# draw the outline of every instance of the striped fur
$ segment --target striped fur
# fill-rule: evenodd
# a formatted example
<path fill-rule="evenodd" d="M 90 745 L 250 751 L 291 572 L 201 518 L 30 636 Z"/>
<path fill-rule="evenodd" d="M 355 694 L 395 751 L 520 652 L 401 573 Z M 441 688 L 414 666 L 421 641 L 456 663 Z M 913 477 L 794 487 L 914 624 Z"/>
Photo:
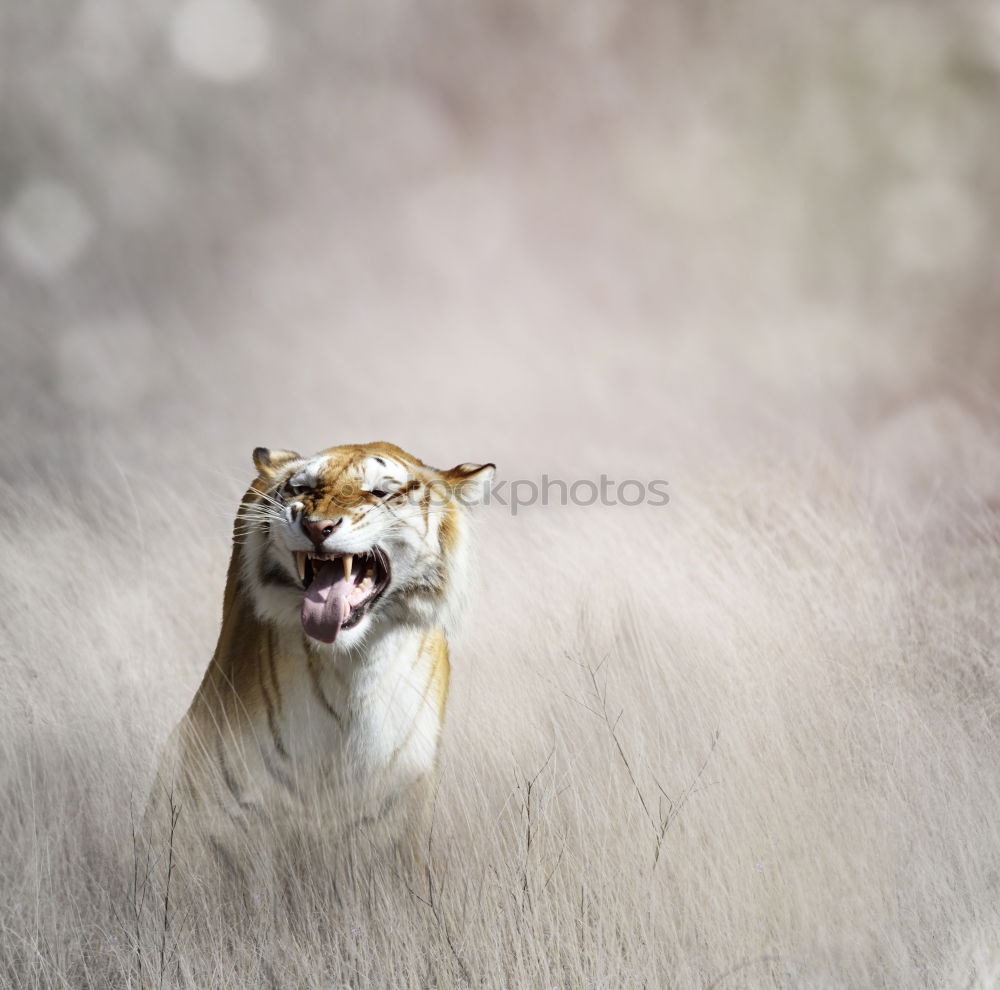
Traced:
<path fill-rule="evenodd" d="M 229 873 L 274 854 L 296 834 L 331 841 L 360 830 L 413 856 L 419 848 L 431 795 L 449 683 L 448 631 L 461 613 L 469 581 L 468 505 L 483 498 L 494 466 L 464 464 L 449 471 L 434 470 L 392 444 L 374 443 L 330 448 L 308 459 L 289 451 L 254 451 L 258 474 L 239 506 L 224 599 L 222 625 L 215 653 L 189 709 L 170 738 L 159 767 L 148 813 L 151 829 L 161 839 L 169 817 L 168 798 L 181 810 L 174 842 L 182 859 L 198 875 L 221 863 Z M 390 564 L 390 583 L 354 629 L 344 627 L 331 645 L 306 635 L 300 615 L 304 591 L 292 554 L 312 548 L 302 520 L 341 520 L 322 548 L 333 553 L 363 553 L 376 548 Z"/>

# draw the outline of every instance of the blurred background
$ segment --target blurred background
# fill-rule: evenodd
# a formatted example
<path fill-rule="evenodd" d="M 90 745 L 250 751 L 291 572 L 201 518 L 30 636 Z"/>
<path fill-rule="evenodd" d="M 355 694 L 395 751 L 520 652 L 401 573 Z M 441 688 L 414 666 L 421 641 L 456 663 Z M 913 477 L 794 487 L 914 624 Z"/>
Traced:
<path fill-rule="evenodd" d="M 386 437 L 437 464 L 492 458 L 508 478 L 553 467 L 677 477 L 689 458 L 760 436 L 808 446 L 818 439 L 848 451 L 885 428 L 925 437 L 908 459 L 947 457 L 959 434 L 981 452 L 1000 374 L 996 237 L 1000 202 L 1000 5 L 982 0 L 748 4 L 626 0 L 511 0 L 344 3 L 303 0 L 292 7 L 256 0 L 76 0 L 4 5 L 0 121 L 0 291 L 4 440 L 24 468 L 73 477 L 99 460 L 137 471 L 216 465 L 244 481 L 253 445 L 318 447 Z"/>
<path fill-rule="evenodd" d="M 791 959 L 787 986 L 997 986 L 997 828 L 1000 385 L 1000 1 L 723 0 L 295 0 L 8 0 L 0 11 L 0 408 L 2 412 L 0 620 L 0 881 L 13 893 L 0 916 L 17 985 L 51 986 L 51 964 L 80 986 L 72 945 L 105 945 L 81 920 L 108 910 L 96 877 L 114 876 L 153 756 L 193 695 L 216 639 L 233 515 L 258 445 L 313 451 L 337 443 L 390 439 L 435 466 L 494 460 L 500 479 L 669 480 L 669 506 L 481 512 L 482 606 L 455 655 L 440 804 L 466 862 L 518 862 L 519 817 L 509 788 L 551 757 L 572 783 L 552 835 L 579 835 L 561 870 L 554 846 L 552 928 L 605 932 L 608 959 L 578 954 L 594 985 L 713 986 L 751 960 Z M 689 794 L 715 733 L 720 745 L 670 841 L 669 888 L 638 867 L 645 827 L 606 735 L 580 701 L 587 664 L 605 670 L 640 781 Z M 501 888 L 482 933 L 482 973 L 493 972 L 494 916 L 513 924 Z M 650 903 L 658 906 L 647 948 L 614 948 Z M 423 975 L 423 936 L 384 957 Z M 575 877 L 600 886 L 604 914 L 585 917 Z"/>

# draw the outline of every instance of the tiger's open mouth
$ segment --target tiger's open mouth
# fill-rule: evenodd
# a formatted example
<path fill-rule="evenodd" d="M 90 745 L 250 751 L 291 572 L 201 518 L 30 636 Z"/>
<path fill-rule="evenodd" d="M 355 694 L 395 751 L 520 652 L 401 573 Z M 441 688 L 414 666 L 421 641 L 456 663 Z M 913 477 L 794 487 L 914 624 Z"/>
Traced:
<path fill-rule="evenodd" d="M 302 626 L 308 635 L 324 643 L 333 643 L 341 630 L 355 627 L 389 584 L 390 572 L 387 555 L 376 548 L 368 552 L 353 554 L 314 554 L 301 551 L 294 552 L 296 568 L 305 591 L 301 612 Z"/>

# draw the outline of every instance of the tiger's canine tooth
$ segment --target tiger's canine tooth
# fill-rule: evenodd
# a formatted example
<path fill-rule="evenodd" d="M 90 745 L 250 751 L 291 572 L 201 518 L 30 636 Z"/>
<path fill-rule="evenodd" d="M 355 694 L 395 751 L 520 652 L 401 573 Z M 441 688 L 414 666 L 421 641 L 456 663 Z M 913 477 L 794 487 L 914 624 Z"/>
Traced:
<path fill-rule="evenodd" d="M 295 551 L 294 556 L 297 570 L 300 581 L 304 581 L 306 572 L 306 560 L 307 554 L 303 551 Z"/>
<path fill-rule="evenodd" d="M 344 554 L 342 559 L 344 575 L 345 579 L 350 579 L 353 558 L 353 554 Z"/>

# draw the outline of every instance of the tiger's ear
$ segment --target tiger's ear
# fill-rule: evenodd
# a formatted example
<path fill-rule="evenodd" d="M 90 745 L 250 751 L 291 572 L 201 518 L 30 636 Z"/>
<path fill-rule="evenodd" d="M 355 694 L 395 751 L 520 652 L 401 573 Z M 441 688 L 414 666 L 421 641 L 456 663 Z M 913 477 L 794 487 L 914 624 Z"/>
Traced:
<path fill-rule="evenodd" d="M 480 504 L 487 499 L 495 471 L 495 464 L 463 463 L 449 470 L 441 472 L 456 498 L 465 506 Z"/>
<path fill-rule="evenodd" d="M 301 455 L 293 451 L 287 450 L 273 450 L 263 447 L 254 448 L 252 456 L 254 464 L 261 476 L 272 477 L 283 466 L 292 460 L 300 459 Z"/>

